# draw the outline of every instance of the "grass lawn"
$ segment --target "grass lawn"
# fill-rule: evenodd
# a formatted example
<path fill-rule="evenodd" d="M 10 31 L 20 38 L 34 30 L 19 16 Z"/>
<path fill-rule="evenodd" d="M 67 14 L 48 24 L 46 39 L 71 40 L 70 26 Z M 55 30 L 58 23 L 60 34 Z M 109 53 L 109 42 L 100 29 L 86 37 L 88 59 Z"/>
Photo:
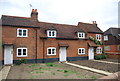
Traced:
<path fill-rule="evenodd" d="M 46 63 L 30 64 L 26 64 L 16 65 L 12 66 L 7 78 L 8 79 L 96 79 L 101 77 L 104 75 L 102 75 L 88 71 L 82 69 L 67 65 L 63 63 L 53 62 L 55 63 Z"/>

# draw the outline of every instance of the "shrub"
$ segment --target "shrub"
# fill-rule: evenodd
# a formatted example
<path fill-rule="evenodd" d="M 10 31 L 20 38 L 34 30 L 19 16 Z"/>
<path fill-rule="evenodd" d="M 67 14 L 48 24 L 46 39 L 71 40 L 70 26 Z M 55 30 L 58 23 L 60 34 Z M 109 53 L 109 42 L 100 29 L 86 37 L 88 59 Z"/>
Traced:
<path fill-rule="evenodd" d="M 18 60 L 16 64 L 19 65 L 23 63 L 26 64 L 27 62 L 27 60 L 25 59 L 20 59 L 22 60 Z"/>
<path fill-rule="evenodd" d="M 104 54 L 100 55 L 95 56 L 95 59 L 98 60 L 102 59 L 106 59 L 108 57 Z"/>
<path fill-rule="evenodd" d="M 91 36 L 88 38 L 93 41 L 94 41 L 94 38 Z"/>

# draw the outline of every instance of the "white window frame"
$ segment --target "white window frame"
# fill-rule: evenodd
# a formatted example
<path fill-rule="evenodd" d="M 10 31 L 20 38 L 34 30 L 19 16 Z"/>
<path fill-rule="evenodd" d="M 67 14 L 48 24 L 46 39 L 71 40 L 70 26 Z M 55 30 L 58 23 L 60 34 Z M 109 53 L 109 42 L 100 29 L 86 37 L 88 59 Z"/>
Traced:
<path fill-rule="evenodd" d="M 102 37 L 101 34 L 96 34 L 96 39 L 99 41 L 101 41 Z M 98 38 L 99 38 L 99 39 L 98 40 Z"/>
<path fill-rule="evenodd" d="M 28 37 L 28 29 L 26 29 L 18 28 L 17 31 L 17 37 L 24 37 Z M 26 31 L 26 36 L 23 36 L 23 32 L 25 29 Z M 22 35 L 20 36 L 19 34 L 19 30 L 21 30 L 22 31 Z"/>
<path fill-rule="evenodd" d="M 97 47 L 96 50 L 97 55 L 98 54 L 102 54 L 102 47 Z"/>
<path fill-rule="evenodd" d="M 104 41 L 107 41 L 108 39 L 108 35 L 105 35 L 104 37 Z"/>
<path fill-rule="evenodd" d="M 47 50 L 47 55 L 52 55 L 56 55 L 56 48 L 54 47 L 48 47 Z M 51 49 L 51 53 L 51 54 L 49 54 L 49 49 Z M 54 54 L 52 54 L 53 53 L 52 49 L 55 49 Z"/>
<path fill-rule="evenodd" d="M 56 37 L 56 30 L 47 30 L 47 36 L 50 37 Z M 51 35 L 49 34 L 51 31 Z M 54 31 L 54 36 L 53 34 Z"/>
<path fill-rule="evenodd" d="M 85 33 L 83 32 L 78 32 L 78 38 L 85 38 Z M 79 36 L 82 35 L 82 37 Z"/>
<path fill-rule="evenodd" d="M 78 48 L 78 54 L 81 55 L 85 54 L 85 48 Z M 83 53 L 79 53 L 79 50 L 83 50 L 84 52 Z"/>
<path fill-rule="evenodd" d="M 17 57 L 27 57 L 27 48 L 17 48 Z M 21 54 L 22 52 L 22 55 L 18 55 L 18 49 L 21 49 L 22 50 Z M 26 49 L 26 55 L 23 55 L 23 49 Z"/>

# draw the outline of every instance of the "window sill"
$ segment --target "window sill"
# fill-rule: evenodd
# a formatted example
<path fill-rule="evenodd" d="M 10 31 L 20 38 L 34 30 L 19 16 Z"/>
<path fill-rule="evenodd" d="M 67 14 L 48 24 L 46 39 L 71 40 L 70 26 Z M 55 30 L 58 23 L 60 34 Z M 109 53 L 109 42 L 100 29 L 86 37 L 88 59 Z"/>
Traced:
<path fill-rule="evenodd" d="M 84 54 L 77 54 L 80 55 L 86 55 Z"/>
<path fill-rule="evenodd" d="M 16 36 L 19 37 L 29 37 L 27 36 Z"/>
<path fill-rule="evenodd" d="M 16 56 L 19 57 L 28 57 L 26 56 Z"/>
<path fill-rule="evenodd" d="M 57 54 L 47 54 L 47 56 L 55 56 Z"/>

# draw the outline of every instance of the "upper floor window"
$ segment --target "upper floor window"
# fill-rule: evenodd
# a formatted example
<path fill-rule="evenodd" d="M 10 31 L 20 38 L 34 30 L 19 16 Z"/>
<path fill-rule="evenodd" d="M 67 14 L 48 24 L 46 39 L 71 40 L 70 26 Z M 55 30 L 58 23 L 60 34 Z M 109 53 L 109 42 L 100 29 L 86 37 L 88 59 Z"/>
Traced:
<path fill-rule="evenodd" d="M 102 48 L 101 47 L 97 47 L 96 52 L 98 54 L 102 54 Z"/>
<path fill-rule="evenodd" d="M 78 38 L 85 38 L 85 33 L 82 32 L 78 32 Z"/>
<path fill-rule="evenodd" d="M 96 39 L 100 41 L 101 41 L 101 35 L 100 34 L 96 34 Z"/>
<path fill-rule="evenodd" d="M 56 48 L 54 47 L 51 47 L 47 48 L 47 55 L 56 55 Z"/>
<path fill-rule="evenodd" d="M 27 48 L 17 48 L 17 57 L 26 57 L 27 55 Z"/>
<path fill-rule="evenodd" d="M 85 54 L 85 48 L 78 48 L 78 54 Z"/>
<path fill-rule="evenodd" d="M 17 31 L 17 37 L 27 37 L 28 35 L 28 29 L 22 29 L 18 28 Z"/>
<path fill-rule="evenodd" d="M 104 41 L 107 41 L 108 39 L 108 35 L 104 36 Z"/>
<path fill-rule="evenodd" d="M 47 36 L 50 37 L 56 37 L 56 30 L 47 30 Z"/>

